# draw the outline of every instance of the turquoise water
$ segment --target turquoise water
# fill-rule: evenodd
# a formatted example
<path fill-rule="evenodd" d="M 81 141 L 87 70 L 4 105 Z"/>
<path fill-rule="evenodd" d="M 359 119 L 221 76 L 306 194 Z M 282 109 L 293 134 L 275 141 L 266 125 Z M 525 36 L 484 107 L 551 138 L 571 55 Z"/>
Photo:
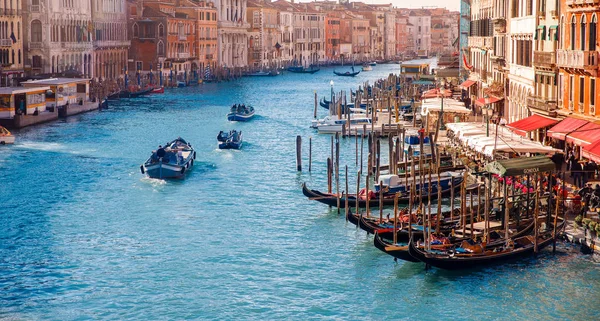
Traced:
<path fill-rule="evenodd" d="M 354 78 L 333 77 L 331 69 L 324 69 L 313 76 L 288 74 L 273 78 L 251 79 L 172 90 L 167 93 L 113 104 L 109 110 L 89 113 L 62 121 L 17 131 L 17 145 L 0 147 L 0 319 L 31 320 L 135 319 L 290 320 L 396 320 L 495 319 L 499 320 L 600 319 L 597 303 L 600 298 L 600 266 L 593 258 L 578 254 L 578 248 L 560 243 L 556 256 L 547 250 L 538 257 L 502 266 L 458 273 L 433 269 L 425 272 L 422 264 L 398 262 L 374 248 L 370 237 L 345 222 L 342 215 L 302 196 L 300 185 L 306 180 L 311 187 L 325 189 L 326 157 L 330 154 L 329 136 L 319 136 L 308 127 L 313 113 L 313 91 L 329 96 L 329 81 L 333 78 L 335 90 L 348 90 L 369 79 L 373 80 L 398 70 L 398 65 L 380 65 Z M 144 178 L 138 169 L 152 149 L 178 135 L 190 141 L 199 152 L 195 168 L 185 180 L 168 182 Z M 242 129 L 245 141 L 243 151 L 218 151 L 216 137 L 219 130 Z M 225 115 L 231 103 L 253 104 L 259 115 L 250 123 L 227 123 Z M 354 139 L 342 140 L 342 165 L 349 164 L 350 182 L 356 182 Z M 304 172 L 295 172 L 295 135 L 304 138 Z M 308 173 L 308 139 L 313 136 L 313 172 Z"/>

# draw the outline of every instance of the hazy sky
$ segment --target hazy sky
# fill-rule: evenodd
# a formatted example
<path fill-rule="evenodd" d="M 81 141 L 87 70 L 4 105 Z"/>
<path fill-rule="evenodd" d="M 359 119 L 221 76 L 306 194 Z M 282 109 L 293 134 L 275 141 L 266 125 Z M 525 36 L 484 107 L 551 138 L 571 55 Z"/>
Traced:
<path fill-rule="evenodd" d="M 436 7 L 444 7 L 450 10 L 459 11 L 460 9 L 460 0 L 363 0 L 360 1 L 369 4 L 387 4 L 392 3 L 395 7 L 406 8 Z M 310 2 L 313 0 L 300 0 L 300 2 Z"/>

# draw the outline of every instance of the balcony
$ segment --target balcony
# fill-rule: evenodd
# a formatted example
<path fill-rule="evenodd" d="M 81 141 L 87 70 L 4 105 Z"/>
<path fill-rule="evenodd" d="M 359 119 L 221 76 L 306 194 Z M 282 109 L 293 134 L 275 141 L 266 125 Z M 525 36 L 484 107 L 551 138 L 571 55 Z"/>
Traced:
<path fill-rule="evenodd" d="M 0 47 L 11 47 L 12 45 L 12 40 L 10 39 L 0 39 Z"/>
<path fill-rule="evenodd" d="M 179 34 L 178 36 L 178 40 L 181 41 L 185 41 L 187 40 L 187 36 L 184 34 Z"/>
<path fill-rule="evenodd" d="M 29 49 L 42 49 L 42 43 L 40 42 L 30 42 L 29 45 Z"/>
<path fill-rule="evenodd" d="M 598 51 L 565 50 L 557 50 L 557 65 L 561 67 L 567 68 L 584 69 L 597 68 L 598 60 Z"/>
<path fill-rule="evenodd" d="M 30 7 L 30 11 L 33 12 L 40 12 L 40 5 L 31 5 Z"/>
<path fill-rule="evenodd" d="M 186 59 L 190 58 L 190 53 L 177 53 L 177 56 L 176 57 L 180 59 Z"/>
<path fill-rule="evenodd" d="M 536 66 L 554 67 L 556 64 L 556 56 L 555 52 L 534 51 L 533 60 L 533 64 Z"/>
<path fill-rule="evenodd" d="M 483 48 L 492 48 L 493 42 L 492 37 L 491 37 L 490 37 L 470 36 L 472 37 L 468 37 L 468 46 L 470 47 Z"/>
<path fill-rule="evenodd" d="M 583 5 L 585 4 L 592 5 L 600 3 L 600 0 L 566 0 L 567 7 L 568 6 L 569 6 L 573 7 L 579 5 Z"/>
<path fill-rule="evenodd" d="M 543 97 L 534 96 L 530 96 L 526 98 L 527 105 L 529 108 L 544 112 L 550 114 L 550 113 L 554 113 L 557 108 L 556 100 L 552 99 L 547 99 Z"/>
<path fill-rule="evenodd" d="M 206 60 L 212 60 L 213 58 L 213 54 L 207 54 L 205 57 Z"/>

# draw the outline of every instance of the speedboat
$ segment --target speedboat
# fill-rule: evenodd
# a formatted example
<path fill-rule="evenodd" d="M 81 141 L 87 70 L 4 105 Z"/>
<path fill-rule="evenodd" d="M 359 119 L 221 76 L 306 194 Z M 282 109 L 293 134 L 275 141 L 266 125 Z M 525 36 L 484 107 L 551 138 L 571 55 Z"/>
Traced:
<path fill-rule="evenodd" d="M 428 193 L 429 187 L 429 175 L 425 175 L 422 187 L 418 176 L 410 177 L 408 179 L 394 174 L 379 175 L 374 188 L 378 192 L 383 188 L 385 193 L 394 193 L 398 192 L 403 193 L 407 192 L 414 180 L 415 181 L 416 191 L 421 190 Z M 442 191 L 450 188 L 450 186 L 457 187 L 463 182 L 462 172 L 444 172 L 439 174 L 439 180 Z M 434 194 L 438 192 L 438 174 L 431 174 L 431 189 Z M 406 181 L 408 181 L 408 185 L 406 185 Z"/>
<path fill-rule="evenodd" d="M 371 71 L 373 70 L 371 66 L 367 64 L 364 64 L 362 67 L 362 71 Z"/>
<path fill-rule="evenodd" d="M 160 146 L 155 150 L 144 164 L 140 166 L 141 174 L 146 174 L 151 178 L 165 179 L 166 178 L 183 178 L 188 171 L 193 167 L 194 160 L 196 157 L 196 153 L 190 144 L 180 137 L 168 143 L 164 146 Z"/>
<path fill-rule="evenodd" d="M 377 65 L 377 62 L 374 61 L 369 63 L 371 67 L 372 65 L 373 67 Z"/>
<path fill-rule="evenodd" d="M 241 149 L 243 142 L 242 135 L 241 131 L 232 130 L 228 133 L 221 130 L 217 137 L 219 149 Z"/>
<path fill-rule="evenodd" d="M 329 115 L 321 119 L 315 119 L 311 121 L 311 128 L 317 129 L 319 125 L 332 124 L 337 120 L 340 119 L 338 116 Z M 366 118 L 366 110 L 361 108 L 348 108 L 351 113 L 350 116 L 351 119 L 362 118 Z"/>
<path fill-rule="evenodd" d="M 0 126 L 0 145 L 10 144 L 14 144 L 15 138 L 15 136 L 11 134 L 12 133 L 2 126 Z"/>
<path fill-rule="evenodd" d="M 255 112 L 253 107 L 249 105 L 248 106 L 241 104 L 236 104 L 231 107 L 230 111 L 231 112 L 227 114 L 228 121 L 248 121 L 254 116 Z"/>
<path fill-rule="evenodd" d="M 317 125 L 318 132 L 321 133 L 330 134 L 341 133 L 344 125 L 349 133 L 355 133 L 359 134 L 363 133 L 363 127 L 366 127 L 366 132 L 364 132 L 365 136 L 371 129 L 371 119 L 363 115 L 362 116 L 352 117 L 350 119 L 350 126 L 347 125 L 347 119 L 340 119 L 332 118 L 325 122 Z"/>

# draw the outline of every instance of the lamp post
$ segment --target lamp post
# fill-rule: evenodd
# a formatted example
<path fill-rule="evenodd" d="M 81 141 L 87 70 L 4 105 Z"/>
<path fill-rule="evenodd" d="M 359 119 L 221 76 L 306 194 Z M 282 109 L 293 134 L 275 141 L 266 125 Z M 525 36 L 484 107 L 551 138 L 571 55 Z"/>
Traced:
<path fill-rule="evenodd" d="M 333 101 L 334 89 L 333 91 L 334 81 L 332 80 L 330 80 L 331 92 L 330 99 L 330 103 L 333 103 Z"/>

